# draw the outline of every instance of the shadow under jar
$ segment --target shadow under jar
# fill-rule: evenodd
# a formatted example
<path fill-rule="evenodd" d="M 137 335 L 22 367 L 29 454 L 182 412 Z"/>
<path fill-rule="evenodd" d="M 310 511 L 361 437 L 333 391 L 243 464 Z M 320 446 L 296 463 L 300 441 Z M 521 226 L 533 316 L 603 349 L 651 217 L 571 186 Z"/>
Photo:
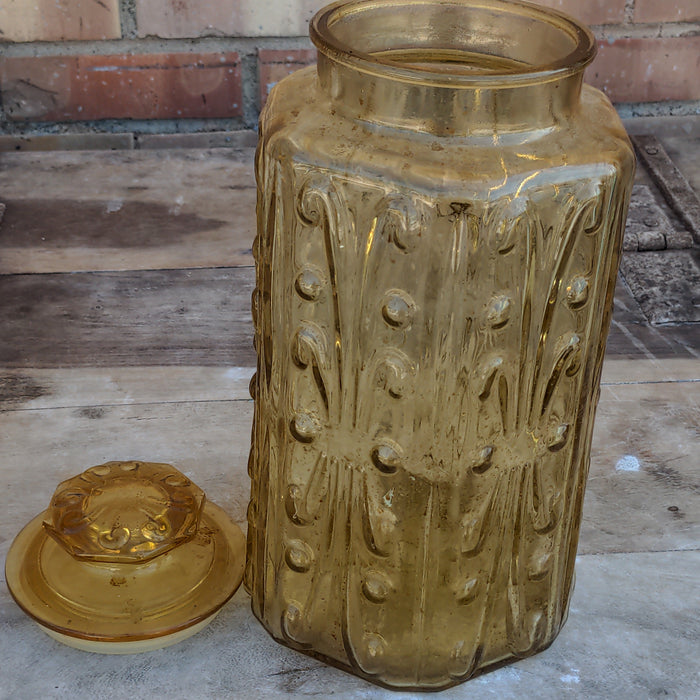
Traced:
<path fill-rule="evenodd" d="M 552 643 L 567 616 L 602 361 L 634 167 L 633 152 L 615 111 L 602 93 L 582 83 L 583 71 L 596 54 L 592 33 L 569 17 L 533 5 L 495 0 L 357 0 L 328 6 L 311 21 L 311 37 L 318 50 L 318 64 L 285 78 L 273 89 L 262 114 L 257 164 L 258 197 L 257 284 L 253 300 L 258 370 L 251 387 L 256 403 L 249 468 L 252 481 L 246 582 L 255 615 L 276 639 L 377 683 L 396 688 L 438 689 L 458 683 L 488 668 L 538 652 Z"/>

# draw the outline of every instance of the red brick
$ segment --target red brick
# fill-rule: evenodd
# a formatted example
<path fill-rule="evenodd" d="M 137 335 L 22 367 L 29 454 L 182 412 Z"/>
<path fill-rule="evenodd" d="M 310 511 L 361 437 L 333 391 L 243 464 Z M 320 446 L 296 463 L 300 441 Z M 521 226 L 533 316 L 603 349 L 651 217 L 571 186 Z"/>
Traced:
<path fill-rule="evenodd" d="M 259 68 L 260 98 L 260 106 L 264 105 L 270 90 L 280 80 L 293 72 L 316 62 L 316 49 L 303 49 L 277 50 L 261 49 L 258 54 Z"/>
<path fill-rule="evenodd" d="M 570 15 L 586 24 L 612 24 L 624 22 L 625 0 L 538 0 L 538 4 L 553 8 Z"/>
<path fill-rule="evenodd" d="M 308 36 L 308 22 L 318 9 L 328 4 L 328 0 L 275 0 L 269 3 L 262 0 L 135 0 L 139 36 L 156 36 L 164 38 L 180 38 L 217 35 L 236 36 Z"/>
<path fill-rule="evenodd" d="M 65 121 L 119 118 L 147 119 L 232 117 L 242 115 L 241 71 L 238 53 L 174 53 L 170 54 L 76 56 L 5 58 L 0 73 L 0 83 L 4 108 L 8 117 L 13 120 Z"/>
<path fill-rule="evenodd" d="M 666 0 L 636 0 L 635 4 L 634 17 L 635 22 L 642 23 L 669 22 L 696 21 L 700 20 L 700 0 L 674 0 L 670 2 Z"/>
<path fill-rule="evenodd" d="M 0 38 L 5 41 L 21 42 L 33 41 L 90 40 L 113 39 L 121 37 L 118 0 L 49 0 L 3 0 L 0 4 Z"/>
<path fill-rule="evenodd" d="M 587 81 L 605 91 L 613 102 L 641 102 L 669 100 L 695 100 L 700 98 L 700 36 L 672 38 L 619 39 L 610 43 L 601 42 L 598 55 L 586 74 Z"/>

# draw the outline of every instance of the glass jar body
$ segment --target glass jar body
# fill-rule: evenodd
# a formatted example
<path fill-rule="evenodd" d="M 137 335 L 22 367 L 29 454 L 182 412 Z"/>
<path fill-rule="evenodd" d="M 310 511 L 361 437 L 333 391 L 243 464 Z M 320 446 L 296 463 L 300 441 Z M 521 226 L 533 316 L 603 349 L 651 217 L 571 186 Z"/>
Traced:
<path fill-rule="evenodd" d="M 565 120 L 537 128 L 448 135 L 353 118 L 321 85 L 314 67 L 291 75 L 274 89 L 263 113 L 257 158 L 258 232 L 254 248 L 257 276 L 253 302 L 258 370 L 251 386 L 255 412 L 249 468 L 252 482 L 246 579 L 255 615 L 276 639 L 381 684 L 401 688 L 439 689 L 461 681 L 486 668 L 545 649 L 555 638 L 567 616 L 602 361 L 634 167 L 633 153 L 615 112 L 600 92 L 584 86 L 579 102 Z"/>

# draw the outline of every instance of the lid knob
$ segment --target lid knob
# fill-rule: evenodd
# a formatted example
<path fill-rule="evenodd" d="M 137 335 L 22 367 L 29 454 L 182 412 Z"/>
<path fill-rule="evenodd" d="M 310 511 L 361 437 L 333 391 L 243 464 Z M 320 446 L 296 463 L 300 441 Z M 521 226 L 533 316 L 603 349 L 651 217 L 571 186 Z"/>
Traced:
<path fill-rule="evenodd" d="M 59 484 L 55 492 L 43 523 L 45 530 L 74 557 L 93 561 L 117 563 L 140 563 L 156 557 L 189 540 L 196 534 L 205 497 L 204 492 L 170 464 L 133 461 L 114 461 L 89 468 L 81 474 Z"/>

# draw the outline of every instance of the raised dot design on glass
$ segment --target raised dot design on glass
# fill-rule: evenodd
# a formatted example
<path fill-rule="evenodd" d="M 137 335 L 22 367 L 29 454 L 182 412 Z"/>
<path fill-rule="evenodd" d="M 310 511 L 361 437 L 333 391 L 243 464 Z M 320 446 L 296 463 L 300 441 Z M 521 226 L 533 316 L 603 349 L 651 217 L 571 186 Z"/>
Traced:
<path fill-rule="evenodd" d="M 292 601 L 292 602 L 288 604 L 284 611 L 284 624 L 288 634 L 292 632 L 295 626 L 296 626 L 300 623 L 304 616 L 300 605 Z"/>
<path fill-rule="evenodd" d="M 392 586 L 386 575 L 378 571 L 368 571 L 365 575 L 362 585 L 362 591 L 365 598 L 374 603 L 380 603 L 386 600 L 392 588 Z"/>
<path fill-rule="evenodd" d="M 181 475 L 171 474 L 165 477 L 163 481 L 166 485 L 176 488 L 185 488 L 190 486 L 191 484 L 190 480 Z"/>
<path fill-rule="evenodd" d="M 110 530 L 101 532 L 98 537 L 98 544 L 107 550 L 118 550 L 124 546 L 131 538 L 131 534 L 129 529 L 125 527 L 115 527 Z"/>
<path fill-rule="evenodd" d="M 459 591 L 457 595 L 457 602 L 463 605 L 466 605 L 473 601 L 477 597 L 478 591 L 478 586 L 479 582 L 477 578 L 472 578 L 467 580 L 463 587 Z"/>
<path fill-rule="evenodd" d="M 289 568 L 297 572 L 302 573 L 309 570 L 313 562 L 313 552 L 310 546 L 301 540 L 297 539 L 290 541 L 287 546 L 285 554 L 285 560 Z"/>
<path fill-rule="evenodd" d="M 415 309 L 415 304 L 408 294 L 400 290 L 393 290 L 387 293 L 382 306 L 382 315 L 386 323 L 390 326 L 396 328 L 405 328 L 409 326 L 412 320 Z"/>
<path fill-rule="evenodd" d="M 386 646 L 386 641 L 380 635 L 371 633 L 366 635 L 366 649 L 370 658 L 377 659 L 383 656 Z"/>
<path fill-rule="evenodd" d="M 286 620 L 290 623 L 295 623 L 302 617 L 302 613 L 298 604 L 292 602 L 287 605 L 284 613 Z"/>
<path fill-rule="evenodd" d="M 409 376 L 413 374 L 414 368 L 412 363 L 402 351 L 396 349 L 392 349 L 377 367 L 375 374 L 376 385 L 386 391 L 394 398 L 401 398 L 408 388 L 408 382 Z"/>
<path fill-rule="evenodd" d="M 290 601 L 284 610 L 282 621 L 283 632 L 289 639 L 297 641 L 296 637 L 305 620 L 304 611 L 303 607 L 295 601 Z"/>
<path fill-rule="evenodd" d="M 168 519 L 162 515 L 156 515 L 145 524 L 142 528 L 143 537 L 147 540 L 153 542 L 160 542 L 170 535 L 172 528 Z"/>
<path fill-rule="evenodd" d="M 290 424 L 290 429 L 293 435 L 299 442 L 306 443 L 312 442 L 320 430 L 320 424 L 317 417 L 308 411 L 299 411 L 293 418 Z"/>
<path fill-rule="evenodd" d="M 472 470 L 477 474 L 481 474 L 488 470 L 492 463 L 492 458 L 494 450 L 493 446 L 485 446 L 479 453 L 472 466 Z"/>
<path fill-rule="evenodd" d="M 111 470 L 111 466 L 105 465 L 98 465 L 87 470 L 87 473 L 101 477 L 105 477 L 109 474 Z"/>
<path fill-rule="evenodd" d="M 371 458 L 374 465 L 382 472 L 388 474 L 395 473 L 401 464 L 402 451 L 399 445 L 389 440 L 384 440 L 375 446 L 371 452 Z"/>
<path fill-rule="evenodd" d="M 305 300 L 310 301 L 314 301 L 318 299 L 322 291 L 323 285 L 323 281 L 320 273 L 311 267 L 307 267 L 300 271 L 295 280 L 295 289 L 299 296 Z"/>
<path fill-rule="evenodd" d="M 566 288 L 566 297 L 568 305 L 573 309 L 578 309 L 585 305 L 588 298 L 589 288 L 588 280 L 582 276 L 577 276 L 572 278 Z"/>
<path fill-rule="evenodd" d="M 569 432 L 569 425 L 566 423 L 562 423 L 553 430 L 547 444 L 548 449 L 552 452 L 556 452 L 562 449 L 566 443 Z"/>
<path fill-rule="evenodd" d="M 510 317 L 511 301 L 509 297 L 504 295 L 499 295 L 492 298 L 489 304 L 487 314 L 487 321 L 490 326 L 495 329 L 499 329 L 506 325 Z"/>
<path fill-rule="evenodd" d="M 254 373 L 251 378 L 249 385 L 249 393 L 251 398 L 255 399 L 257 392 L 257 373 Z"/>

